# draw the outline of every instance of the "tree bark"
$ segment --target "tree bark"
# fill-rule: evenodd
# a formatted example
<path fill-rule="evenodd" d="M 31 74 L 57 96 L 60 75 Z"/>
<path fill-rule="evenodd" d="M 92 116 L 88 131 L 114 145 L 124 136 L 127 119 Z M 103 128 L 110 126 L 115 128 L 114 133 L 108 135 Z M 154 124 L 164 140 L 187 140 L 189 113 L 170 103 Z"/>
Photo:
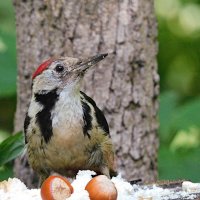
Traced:
<path fill-rule="evenodd" d="M 86 57 L 94 55 L 99 52 L 103 53 L 107 52 L 111 54 L 102 62 L 92 70 L 88 72 L 84 80 L 83 89 L 88 95 L 95 99 L 100 108 L 104 111 L 110 127 L 112 139 L 115 147 L 117 158 L 117 166 L 123 177 L 129 180 L 140 178 L 147 182 L 156 180 L 157 174 L 157 159 L 158 139 L 157 134 L 158 124 L 157 120 L 159 85 L 159 77 L 157 73 L 157 65 L 156 61 L 157 47 L 156 37 L 157 33 L 157 29 L 154 11 L 153 0 L 46 0 L 42 1 L 38 0 L 13 0 L 16 14 L 17 36 L 18 66 L 18 92 L 17 107 L 15 123 L 15 131 L 22 130 L 24 117 L 27 109 L 31 93 L 31 75 L 38 65 L 47 58 L 57 55 L 63 56 L 82 57 Z M 24 166 L 27 162 L 19 160 L 16 163 L 16 175 L 23 179 L 30 187 L 31 183 L 30 173 Z"/>

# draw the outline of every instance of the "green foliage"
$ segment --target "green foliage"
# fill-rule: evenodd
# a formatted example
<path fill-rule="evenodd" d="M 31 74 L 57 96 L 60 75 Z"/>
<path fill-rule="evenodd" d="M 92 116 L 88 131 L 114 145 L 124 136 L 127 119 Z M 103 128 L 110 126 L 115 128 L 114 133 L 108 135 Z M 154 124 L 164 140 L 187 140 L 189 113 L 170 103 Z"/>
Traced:
<path fill-rule="evenodd" d="M 163 134 L 160 134 L 160 139 L 162 143 L 169 143 L 171 139 L 173 136 L 172 126 L 173 122 L 173 118 L 178 102 L 178 97 L 176 93 L 172 92 L 164 92 L 160 97 L 160 108 L 159 112 L 160 126 L 159 132 Z"/>
<path fill-rule="evenodd" d="M 1 130 L 0 131 L 0 143 L 8 137 L 9 137 L 10 134 L 8 132 Z"/>
<path fill-rule="evenodd" d="M 200 98 L 198 97 L 191 101 L 187 102 L 183 104 L 179 102 L 179 98 L 175 93 L 171 92 L 166 92 L 161 95 L 160 102 L 160 130 L 159 130 L 161 142 L 161 146 L 159 150 L 159 157 L 158 162 L 160 179 L 188 179 L 200 182 L 200 178 L 196 175 L 199 173 L 200 163 L 200 114 L 199 116 L 200 108 Z"/>
<path fill-rule="evenodd" d="M 10 177 L 13 177 L 13 164 L 10 162 L 2 166 L 0 166 L 0 181 L 6 180 Z"/>
<path fill-rule="evenodd" d="M 195 126 L 200 128 L 200 97 L 198 97 L 193 100 L 189 101 L 188 102 L 184 104 L 179 106 L 176 111 L 174 117 L 173 122 L 177 129 L 186 129 L 190 127 Z"/>
<path fill-rule="evenodd" d="M 22 133 L 18 133 L 14 135 L 12 135 L 8 137 L 8 134 L 7 133 L 3 133 L 6 135 L 3 137 L 7 137 L 7 138 L 0 143 L 0 181 L 3 180 L 7 179 L 8 177 L 12 177 L 13 175 L 13 170 L 12 172 L 13 165 L 11 161 L 22 154 L 24 150 L 24 137 Z M 0 132 L 1 136 L 2 134 L 2 132 Z"/>
<path fill-rule="evenodd" d="M 21 155 L 24 150 L 24 137 L 22 133 L 21 132 L 14 135 L 9 136 L 8 138 L 3 141 L 0 145 L 0 166 L 5 164 L 14 159 L 18 156 Z"/>
<path fill-rule="evenodd" d="M 0 81 L 0 98 L 7 96 L 11 96 L 15 94 L 16 92 L 16 40 L 15 25 L 14 14 L 11 0 L 6 0 L 8 1 L 1 1 L 0 4 L 0 25 L 1 23 L 0 30 Z"/>
<path fill-rule="evenodd" d="M 200 61 L 199 59 L 200 49 L 199 45 L 200 41 L 200 6 L 199 1 L 169 0 L 165 1 L 161 0 L 156 0 L 155 3 L 156 13 L 158 18 L 159 26 L 159 52 L 158 56 L 159 66 L 159 72 L 161 76 L 161 91 L 166 90 L 173 90 L 177 93 L 181 95 L 182 99 L 186 96 L 193 96 L 199 94 L 200 90 L 199 80 L 200 68 Z"/>
<path fill-rule="evenodd" d="M 14 21 L 15 16 L 13 15 L 15 15 L 14 10 L 12 4 L 12 0 L 7 0 L 5 1 L 0 1 L 0 25 L 1 23 L 0 29 L 8 33 L 13 33 L 11 34 L 15 35 L 15 19 Z"/>
<path fill-rule="evenodd" d="M 200 117 L 199 113 L 200 109 L 200 97 L 198 97 L 193 100 L 188 101 L 185 103 L 180 103 L 180 99 L 176 93 L 172 92 L 165 92 L 161 94 L 160 99 L 160 108 L 159 112 L 160 124 L 160 130 L 159 128 L 161 142 L 166 144 L 170 144 L 176 132 L 177 133 L 181 130 L 187 130 L 191 128 L 191 127 L 195 127 L 200 130 Z"/>
<path fill-rule="evenodd" d="M 0 75 L 0 97 L 9 96 L 10 96 L 16 93 L 16 58 L 15 39 L 15 35 L 14 35 L 0 31 Z"/>
<path fill-rule="evenodd" d="M 11 0 L 5 1 L 0 1 L 0 62 L 0 130 L 0 180 L 3 180 L 13 176 L 12 169 L 13 165 L 11 160 L 13 159 L 21 153 L 22 143 L 19 141 L 22 139 L 20 134 L 13 136 L 9 137 L 10 133 L 13 129 L 13 119 L 16 101 L 15 99 L 16 89 L 16 40 L 15 25 L 14 14 Z"/>
<path fill-rule="evenodd" d="M 168 146 L 162 145 L 159 150 L 158 164 L 159 166 L 159 178 L 165 180 L 167 179 L 172 180 L 178 180 L 182 179 L 189 180 L 196 182 L 200 182 L 199 172 L 200 166 L 200 148 L 196 148 L 189 151 L 178 151 L 174 152 L 169 150 Z"/>
<path fill-rule="evenodd" d="M 176 151 L 181 150 L 186 151 L 192 149 L 194 149 L 200 146 L 200 132 L 199 128 L 194 127 L 190 127 L 188 131 L 182 130 L 178 131 L 174 137 L 170 145 L 170 149 L 173 151 Z"/>
<path fill-rule="evenodd" d="M 161 86 L 160 109 L 159 115 L 160 117 L 160 127 L 159 131 L 160 141 L 159 157 L 158 162 L 160 179 L 189 179 L 193 181 L 200 181 L 197 175 L 199 173 L 200 161 L 199 157 L 200 149 L 200 86 L 199 82 L 200 72 L 200 61 L 199 57 L 200 53 L 200 1 L 198 0 L 189 1 L 185 0 L 169 0 L 165 1 L 161 0 L 155 0 L 155 8 L 159 25 L 159 52 L 158 57 L 159 73 L 161 77 Z"/>

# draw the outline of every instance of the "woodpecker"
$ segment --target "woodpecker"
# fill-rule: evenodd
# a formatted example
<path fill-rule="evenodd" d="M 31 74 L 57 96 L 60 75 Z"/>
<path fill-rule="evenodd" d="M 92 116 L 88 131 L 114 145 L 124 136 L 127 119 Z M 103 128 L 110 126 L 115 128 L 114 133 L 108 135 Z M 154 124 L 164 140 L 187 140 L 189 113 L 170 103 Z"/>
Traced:
<path fill-rule="evenodd" d="M 29 107 L 25 118 L 24 125 L 25 141 L 27 148 L 28 161 L 33 170 L 39 175 L 41 184 L 51 173 L 58 173 L 64 176 L 70 177 L 74 177 L 78 170 L 92 170 L 99 174 L 103 174 L 109 177 L 113 173 L 115 173 L 114 160 L 114 152 L 109 131 L 108 124 L 102 112 L 97 106 L 94 100 L 80 90 L 81 81 L 87 70 L 106 57 L 108 54 L 99 54 L 87 59 L 80 59 L 68 57 L 64 57 L 56 59 L 50 59 L 41 64 L 33 74 L 32 79 L 32 95 Z"/>

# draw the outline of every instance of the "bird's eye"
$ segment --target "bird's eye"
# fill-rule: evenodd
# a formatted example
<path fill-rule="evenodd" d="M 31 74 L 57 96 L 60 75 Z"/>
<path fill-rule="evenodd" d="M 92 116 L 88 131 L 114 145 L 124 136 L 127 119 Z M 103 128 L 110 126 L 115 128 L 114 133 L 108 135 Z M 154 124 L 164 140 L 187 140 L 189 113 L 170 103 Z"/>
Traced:
<path fill-rule="evenodd" d="M 55 68 L 55 71 L 59 73 L 63 72 L 64 68 L 64 66 L 60 64 L 57 64 Z"/>

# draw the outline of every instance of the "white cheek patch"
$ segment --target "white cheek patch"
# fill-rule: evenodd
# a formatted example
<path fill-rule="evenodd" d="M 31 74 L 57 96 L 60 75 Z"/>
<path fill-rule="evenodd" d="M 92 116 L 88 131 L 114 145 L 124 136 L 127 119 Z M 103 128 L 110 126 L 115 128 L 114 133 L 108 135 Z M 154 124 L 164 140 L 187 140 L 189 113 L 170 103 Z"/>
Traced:
<path fill-rule="evenodd" d="M 35 99 L 31 99 L 31 101 L 28 111 L 28 115 L 32 118 L 34 118 L 36 114 L 42 110 L 43 109 L 43 105 L 42 105 L 35 101 Z"/>
<path fill-rule="evenodd" d="M 47 90 L 50 91 L 61 85 L 62 81 L 55 76 L 54 75 L 51 70 L 47 70 L 42 73 L 43 74 L 37 75 L 39 76 L 35 78 L 35 83 L 33 85 L 33 90 L 36 94 L 39 91 L 43 90 Z"/>

